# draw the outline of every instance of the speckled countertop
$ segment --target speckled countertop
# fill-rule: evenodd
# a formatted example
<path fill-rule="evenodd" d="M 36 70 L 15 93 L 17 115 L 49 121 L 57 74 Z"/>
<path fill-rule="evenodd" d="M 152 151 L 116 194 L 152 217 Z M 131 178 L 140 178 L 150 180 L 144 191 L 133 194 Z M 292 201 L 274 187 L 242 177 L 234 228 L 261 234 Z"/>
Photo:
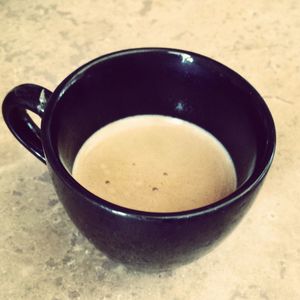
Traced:
<path fill-rule="evenodd" d="M 300 2 L 296 0 L 276 1 L 272 0 L 180 1 L 171 0 L 117 1 L 34 0 L 30 1 L 0 0 L 0 100 L 13 87 L 21 83 L 30 82 L 40 84 L 52 90 L 71 71 L 83 63 L 102 54 L 125 48 L 145 46 L 161 46 L 187 49 L 215 58 L 239 72 L 253 84 L 267 101 L 277 126 L 278 141 L 277 154 L 271 171 L 253 207 L 235 231 L 216 249 L 205 257 L 191 264 L 166 273 L 156 274 L 146 274 L 127 272 L 123 267 L 108 260 L 81 236 L 70 221 L 59 202 L 51 185 L 46 167 L 25 150 L 10 133 L 0 118 L 0 299 L 47 299 L 51 300 L 78 299 L 163 299 L 177 300 L 188 299 L 222 300 L 259 299 L 265 300 L 284 299 L 300 299 L 299 281 L 300 277 L 300 99 Z"/>

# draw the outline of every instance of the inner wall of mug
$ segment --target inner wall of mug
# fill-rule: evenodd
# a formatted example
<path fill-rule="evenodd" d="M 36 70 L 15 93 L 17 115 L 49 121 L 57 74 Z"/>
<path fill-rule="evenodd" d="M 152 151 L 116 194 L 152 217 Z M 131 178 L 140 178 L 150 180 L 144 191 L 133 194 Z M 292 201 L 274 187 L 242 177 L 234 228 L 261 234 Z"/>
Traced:
<path fill-rule="evenodd" d="M 113 121 L 130 116 L 144 114 L 157 114 L 180 118 L 200 126 L 212 133 L 225 147 L 232 157 L 236 170 L 239 188 L 255 171 L 259 164 L 259 159 L 263 159 L 267 133 L 261 113 L 259 97 L 245 81 L 236 74 L 225 67 L 204 57 L 178 53 L 176 52 L 151 51 L 140 53 L 127 53 L 99 61 L 75 76 L 58 100 L 55 108 L 51 126 L 52 137 L 55 141 L 57 153 L 66 169 L 71 173 L 74 160 L 81 146 L 88 137 L 100 128 Z"/>

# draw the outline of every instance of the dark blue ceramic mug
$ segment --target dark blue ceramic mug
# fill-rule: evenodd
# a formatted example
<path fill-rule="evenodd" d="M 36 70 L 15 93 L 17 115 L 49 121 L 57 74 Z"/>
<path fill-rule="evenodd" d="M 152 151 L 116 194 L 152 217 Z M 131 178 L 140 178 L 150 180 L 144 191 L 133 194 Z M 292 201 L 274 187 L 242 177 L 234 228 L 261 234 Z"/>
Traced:
<path fill-rule="evenodd" d="M 126 50 L 102 56 L 80 67 L 60 83 L 53 93 L 42 87 L 31 84 L 20 85 L 8 93 L 3 103 L 4 120 L 17 139 L 40 160 L 47 165 L 58 195 L 69 216 L 82 233 L 99 249 L 108 256 L 131 267 L 150 270 L 162 270 L 193 261 L 217 245 L 237 224 L 245 214 L 252 203 L 270 167 L 275 149 L 275 129 L 272 117 L 264 101 L 255 89 L 243 78 L 225 66 L 209 58 L 183 50 L 159 48 L 143 48 Z M 235 192 L 211 205 L 192 210 L 173 213 L 151 213 L 124 208 L 109 202 L 94 195 L 74 180 L 70 174 L 75 157 L 80 147 L 88 137 L 101 127 L 118 119 L 141 114 L 157 114 L 180 118 L 201 126 L 220 140 L 232 157 L 237 173 L 238 187 Z M 41 130 L 31 119 L 25 110 L 30 110 L 42 117 Z"/>

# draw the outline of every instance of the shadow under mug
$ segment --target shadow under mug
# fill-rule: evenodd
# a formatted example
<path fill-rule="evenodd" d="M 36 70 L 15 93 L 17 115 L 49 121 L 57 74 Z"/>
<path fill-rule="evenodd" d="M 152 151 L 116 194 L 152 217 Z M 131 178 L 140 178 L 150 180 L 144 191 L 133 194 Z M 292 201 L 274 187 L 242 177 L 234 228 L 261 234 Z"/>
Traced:
<path fill-rule="evenodd" d="M 275 129 L 272 117 L 264 101 L 255 89 L 243 78 L 225 66 L 211 59 L 198 54 L 176 49 L 158 48 L 140 48 L 121 51 L 102 56 L 80 67 L 60 83 L 53 93 L 39 85 L 27 84 L 18 86 L 8 93 L 3 103 L 3 114 L 5 122 L 17 139 L 42 162 L 46 163 L 59 198 L 71 219 L 81 232 L 99 249 L 109 257 L 135 269 L 162 270 L 193 261 L 214 247 L 231 231 L 244 215 L 253 201 L 271 164 L 275 149 Z M 154 114 L 176 117 L 193 123 L 202 127 L 214 135 L 225 147 L 232 157 L 236 170 L 238 181 L 237 190 L 225 198 L 208 206 L 192 210 L 173 213 L 153 213 L 124 208 L 109 202 L 94 195 L 74 180 L 70 174 L 76 154 L 86 139 L 98 129 L 113 121 L 130 116 Z M 37 114 L 42 118 L 41 130 L 28 115 L 27 109 Z"/>

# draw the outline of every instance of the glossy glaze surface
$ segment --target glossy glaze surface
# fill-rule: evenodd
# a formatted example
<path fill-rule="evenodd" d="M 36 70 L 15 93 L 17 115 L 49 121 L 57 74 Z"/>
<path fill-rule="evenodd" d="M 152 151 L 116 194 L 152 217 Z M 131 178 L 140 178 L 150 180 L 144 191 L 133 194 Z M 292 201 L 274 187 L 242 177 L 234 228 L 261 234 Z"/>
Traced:
<path fill-rule="evenodd" d="M 72 73 L 63 81 L 49 98 L 42 119 L 41 138 L 49 170 L 59 197 L 71 219 L 83 234 L 108 256 L 133 268 L 148 270 L 165 270 L 191 261 L 206 253 L 230 232 L 247 211 L 270 166 L 275 148 L 275 129 L 269 110 L 261 97 L 243 78 L 223 65 L 201 55 L 176 49 L 152 48 L 141 48 L 122 51 L 106 55 L 88 63 Z M 209 206 L 185 212 L 171 213 L 151 213 L 127 209 L 108 202 L 93 195 L 77 183 L 70 175 L 75 156 L 83 142 L 94 132 L 101 127 L 117 119 L 140 114 L 156 114 L 177 117 L 203 127 L 219 139 L 227 149 L 233 160 L 237 172 L 238 188 L 233 194 Z M 4 116 L 8 106 L 14 99 L 9 96 L 4 100 Z M 8 125 L 13 129 L 16 125 L 8 119 Z M 26 134 L 24 138 L 25 145 L 28 138 Z"/>

